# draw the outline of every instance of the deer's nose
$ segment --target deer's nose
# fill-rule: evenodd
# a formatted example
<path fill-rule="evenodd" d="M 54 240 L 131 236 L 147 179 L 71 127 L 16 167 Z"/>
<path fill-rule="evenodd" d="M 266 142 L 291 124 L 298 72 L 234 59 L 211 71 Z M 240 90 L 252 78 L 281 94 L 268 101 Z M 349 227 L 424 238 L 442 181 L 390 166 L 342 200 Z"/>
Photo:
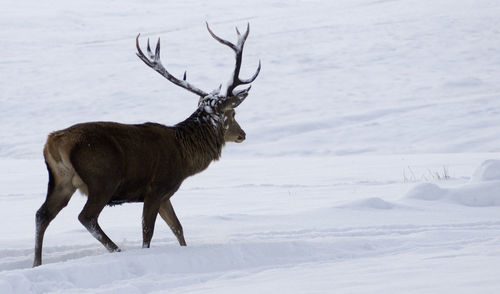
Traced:
<path fill-rule="evenodd" d="M 244 131 L 243 130 L 237 138 L 237 141 L 238 143 L 244 141 L 246 137 L 246 135 Z"/>

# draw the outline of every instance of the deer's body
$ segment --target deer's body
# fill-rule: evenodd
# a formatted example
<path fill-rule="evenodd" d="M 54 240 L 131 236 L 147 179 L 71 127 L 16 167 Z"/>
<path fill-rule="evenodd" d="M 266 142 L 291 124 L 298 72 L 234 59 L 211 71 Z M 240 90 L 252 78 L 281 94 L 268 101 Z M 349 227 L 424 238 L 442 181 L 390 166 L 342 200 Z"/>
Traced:
<path fill-rule="evenodd" d="M 44 149 L 44 155 L 50 171 L 54 172 L 56 177 L 67 177 L 72 176 L 71 182 L 75 188 L 80 189 L 84 194 L 89 195 L 88 186 L 94 184 L 94 178 L 106 180 L 107 185 L 114 185 L 114 192 L 107 204 L 116 204 L 122 202 L 144 201 L 144 187 L 155 190 L 170 189 L 180 184 L 185 178 L 195 174 L 207 168 L 211 161 L 217 160 L 220 156 L 224 141 L 223 133 L 211 126 L 206 126 L 191 124 L 192 129 L 187 126 L 178 126 L 170 127 L 154 123 L 149 123 L 134 125 L 129 125 L 111 122 L 96 122 L 75 125 L 67 129 L 50 134 Z M 192 148 L 184 148 L 188 144 Z"/>
<path fill-rule="evenodd" d="M 220 158 L 222 148 L 226 142 L 242 142 L 246 135 L 234 118 L 234 110 L 246 97 L 250 88 L 238 91 L 233 91 L 236 86 L 250 83 L 258 74 L 260 67 L 252 78 L 243 81 L 238 78 L 242 49 L 249 31 L 240 37 L 236 46 L 215 36 L 209 29 L 210 33 L 220 42 L 235 50 L 237 57 L 235 73 L 226 95 L 221 95 L 219 89 L 208 94 L 185 82 L 178 80 L 164 69 L 159 59 L 159 41 L 154 56 L 148 47 L 149 59 L 142 52 L 137 41 L 138 55 L 145 63 L 176 84 L 198 94 L 200 98 L 196 111 L 187 119 L 171 127 L 153 123 L 129 125 L 112 122 L 98 122 L 78 124 L 50 134 L 44 148 L 44 155 L 49 175 L 47 198 L 36 214 L 36 234 L 34 266 L 40 266 L 44 233 L 50 223 L 67 204 L 74 192 L 78 189 L 89 198 L 78 218 L 91 234 L 111 252 L 120 251 L 119 247 L 104 233 L 97 222 L 99 214 L 105 206 L 133 202 L 144 202 L 143 215 L 143 247 L 149 247 L 153 234 L 156 217 L 159 213 L 176 236 L 181 246 L 186 246 L 183 230 L 170 202 L 170 197 L 175 193 L 186 178 L 202 171 L 208 167 L 211 162 Z"/>
<path fill-rule="evenodd" d="M 100 180 L 105 180 L 106 184 L 113 193 L 109 194 L 108 204 L 117 204 L 125 202 L 140 202 L 144 201 L 146 190 L 157 191 L 161 194 L 165 194 L 181 184 L 184 179 L 205 169 L 211 161 L 218 159 L 224 142 L 220 135 L 217 144 L 200 144 L 195 152 L 181 148 L 190 141 L 197 142 L 209 141 L 213 138 L 204 138 L 203 133 L 199 131 L 193 134 L 187 134 L 181 129 L 153 123 L 148 123 L 137 125 L 128 125 L 110 122 L 95 122 L 75 125 L 67 129 L 55 132 L 50 135 L 44 149 L 44 155 L 50 172 L 60 181 L 71 183 L 73 188 L 80 189 L 83 194 L 89 195 L 89 187 L 101 186 Z M 209 129 L 208 133 L 216 133 Z"/>

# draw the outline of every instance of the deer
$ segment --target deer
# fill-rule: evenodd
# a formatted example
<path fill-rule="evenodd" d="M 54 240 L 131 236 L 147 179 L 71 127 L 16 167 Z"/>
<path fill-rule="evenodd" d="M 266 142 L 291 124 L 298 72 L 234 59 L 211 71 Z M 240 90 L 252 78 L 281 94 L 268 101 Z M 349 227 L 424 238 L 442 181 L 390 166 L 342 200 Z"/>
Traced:
<path fill-rule="evenodd" d="M 120 248 L 107 236 L 98 223 L 98 218 L 102 210 L 107 206 L 135 202 L 143 202 L 142 221 L 142 248 L 149 248 L 153 234 L 158 213 L 175 235 L 180 246 L 186 246 L 182 225 L 177 217 L 170 200 L 185 179 L 203 171 L 213 162 L 220 159 L 222 149 L 227 142 L 242 143 L 246 138 L 246 134 L 235 119 L 235 110 L 247 97 L 251 88 L 251 84 L 259 75 L 261 68 L 260 60 L 255 73 L 248 79 L 239 78 L 242 61 L 243 48 L 250 31 L 249 23 L 242 35 L 236 26 L 237 40 L 234 44 L 217 36 L 206 23 L 209 34 L 217 41 L 233 50 L 236 58 L 234 70 L 224 89 L 220 86 L 209 93 L 201 90 L 187 81 L 185 71 L 182 79 L 176 78 L 167 71 L 160 58 L 160 38 L 156 44 L 156 50 L 152 52 L 148 38 L 146 54 L 142 51 L 139 41 L 140 33 L 136 38 L 137 56 L 148 66 L 173 83 L 199 96 L 198 107 L 187 119 L 172 126 L 149 122 L 141 124 L 125 124 L 114 122 L 89 122 L 77 124 L 65 129 L 50 133 L 44 146 L 43 153 L 49 177 L 46 199 L 36 213 L 35 249 L 33 267 L 42 265 L 42 248 L 44 235 L 49 224 L 68 203 L 74 193 L 77 189 L 88 198 L 78 217 L 80 223 L 110 252 L 121 252 Z M 236 88 L 243 85 L 249 85 L 239 89 Z"/>

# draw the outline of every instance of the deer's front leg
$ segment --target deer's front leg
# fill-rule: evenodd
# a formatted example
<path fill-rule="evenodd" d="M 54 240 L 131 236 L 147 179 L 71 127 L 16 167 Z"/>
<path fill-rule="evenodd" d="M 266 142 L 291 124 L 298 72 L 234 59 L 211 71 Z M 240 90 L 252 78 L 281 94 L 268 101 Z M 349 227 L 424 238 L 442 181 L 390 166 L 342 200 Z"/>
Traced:
<path fill-rule="evenodd" d="M 159 199 L 145 199 L 144 203 L 143 212 L 142 227 L 143 239 L 143 243 L 142 248 L 149 248 L 153 236 L 155 223 L 158 213 L 160 205 Z"/>
<path fill-rule="evenodd" d="M 170 228 L 177 238 L 180 245 L 181 246 L 186 246 L 186 243 L 184 238 L 183 229 L 181 224 L 176 215 L 169 198 L 161 203 L 160 209 L 159 211 L 160 215 Z"/>

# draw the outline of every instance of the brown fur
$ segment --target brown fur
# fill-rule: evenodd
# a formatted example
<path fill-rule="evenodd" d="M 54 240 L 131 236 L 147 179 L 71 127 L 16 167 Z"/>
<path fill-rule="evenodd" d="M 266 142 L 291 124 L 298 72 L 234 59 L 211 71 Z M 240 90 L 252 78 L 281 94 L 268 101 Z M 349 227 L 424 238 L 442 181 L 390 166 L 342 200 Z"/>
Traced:
<path fill-rule="evenodd" d="M 109 122 L 98 122 L 78 124 L 63 130 L 54 132 L 49 135 L 44 148 L 44 154 L 49 174 L 49 186 L 46 200 L 37 212 L 36 217 L 37 227 L 34 266 L 40 265 L 44 232 L 52 220 L 67 203 L 76 189 L 89 196 L 87 202 L 78 218 L 92 235 L 97 239 L 111 252 L 121 250 L 106 235 L 97 223 L 97 218 L 104 206 L 120 204 L 128 202 L 144 202 L 143 221 L 143 247 L 149 247 L 153 233 L 155 220 L 158 212 L 167 223 L 176 236 L 181 246 L 185 245 L 182 227 L 169 200 L 180 186 L 184 179 L 206 169 L 211 162 L 220 158 L 222 149 L 226 140 L 239 141 L 233 138 L 244 138 L 245 134 L 234 120 L 225 119 L 226 124 L 220 123 L 214 125 L 203 118 L 207 114 L 199 109 L 184 121 L 172 127 L 154 123 L 131 125 Z M 232 108 L 229 113 L 234 114 Z"/>

